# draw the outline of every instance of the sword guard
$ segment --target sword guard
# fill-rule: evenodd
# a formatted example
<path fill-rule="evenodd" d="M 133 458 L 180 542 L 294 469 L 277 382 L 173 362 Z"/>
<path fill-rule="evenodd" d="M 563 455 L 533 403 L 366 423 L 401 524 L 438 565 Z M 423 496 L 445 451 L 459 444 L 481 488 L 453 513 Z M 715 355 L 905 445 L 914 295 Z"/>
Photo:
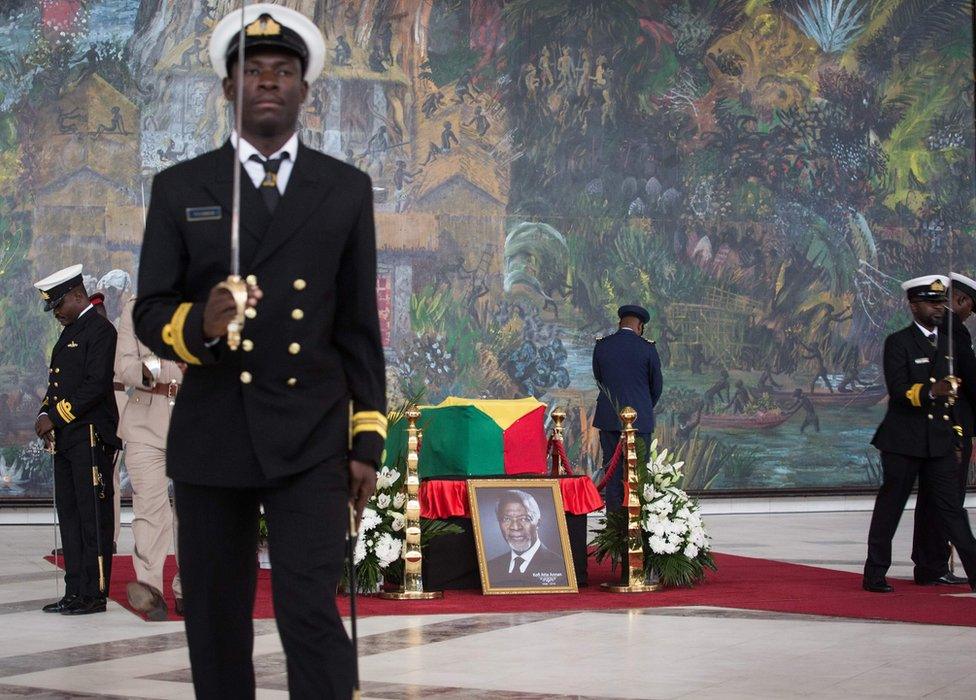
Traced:
<path fill-rule="evenodd" d="M 248 288 L 246 283 L 239 275 L 229 275 L 226 280 L 218 284 L 218 288 L 226 289 L 232 296 L 236 305 L 236 314 L 233 320 L 228 324 L 227 335 L 227 344 L 230 350 L 236 351 L 241 343 L 241 335 L 245 321 L 245 313 L 248 294 Z"/>

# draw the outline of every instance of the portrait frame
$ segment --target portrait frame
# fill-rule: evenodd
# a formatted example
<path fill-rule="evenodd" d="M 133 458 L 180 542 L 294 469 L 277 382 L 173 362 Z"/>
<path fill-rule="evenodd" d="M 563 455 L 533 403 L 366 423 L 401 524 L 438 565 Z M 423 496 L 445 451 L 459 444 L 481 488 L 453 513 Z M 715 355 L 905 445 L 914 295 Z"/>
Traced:
<path fill-rule="evenodd" d="M 467 481 L 468 497 L 483 595 L 577 593 L 578 589 L 559 480 L 544 478 L 522 478 L 518 479 L 471 479 Z M 498 514 L 499 502 L 503 499 L 514 504 L 513 492 L 526 494 L 535 500 L 539 518 L 532 526 L 539 546 L 534 552 L 524 571 L 513 575 L 507 568 L 516 566 L 511 558 L 515 552 L 502 530 Z M 536 585 L 526 585 L 526 579 L 537 582 Z M 499 566 L 504 564 L 504 573 L 499 574 Z M 502 580 L 506 576 L 514 576 L 511 581 Z"/>

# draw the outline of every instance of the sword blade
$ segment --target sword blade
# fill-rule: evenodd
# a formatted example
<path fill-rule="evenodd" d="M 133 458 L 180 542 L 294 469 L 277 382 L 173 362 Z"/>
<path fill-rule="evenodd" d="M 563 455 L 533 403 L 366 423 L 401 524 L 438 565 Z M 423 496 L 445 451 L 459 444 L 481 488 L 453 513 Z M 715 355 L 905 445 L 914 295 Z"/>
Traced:
<path fill-rule="evenodd" d="M 234 276 L 240 277 L 240 235 L 241 181 L 240 144 L 242 124 L 243 87 L 244 75 L 245 12 L 248 0 L 242 0 L 241 9 L 241 23 L 239 31 L 238 58 L 236 68 L 234 113 L 235 111 L 235 127 L 237 138 L 234 149 L 233 197 L 231 223 L 231 250 L 230 273 Z"/>

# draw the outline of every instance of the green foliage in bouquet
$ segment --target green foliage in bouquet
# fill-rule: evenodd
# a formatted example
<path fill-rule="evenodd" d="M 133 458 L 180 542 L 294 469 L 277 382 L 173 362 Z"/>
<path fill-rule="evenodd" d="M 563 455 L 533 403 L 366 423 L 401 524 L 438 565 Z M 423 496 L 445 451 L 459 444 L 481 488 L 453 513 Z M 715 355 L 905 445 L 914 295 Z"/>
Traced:
<path fill-rule="evenodd" d="M 397 582 L 402 580 L 403 574 L 402 554 L 405 536 L 405 521 L 403 515 L 403 508 L 406 498 L 404 486 L 406 474 L 406 451 L 390 459 L 378 472 L 376 490 L 364 510 L 353 558 L 356 568 L 357 590 L 361 593 L 376 593 L 384 582 Z M 463 531 L 457 526 L 443 521 L 422 519 L 421 548 L 431 540 L 445 534 L 458 534 Z M 392 435 L 401 430 L 407 408 L 414 403 L 420 403 L 421 396 L 408 396 L 404 403 L 388 415 L 388 434 Z M 344 569 L 341 586 L 345 590 L 349 589 L 348 562 Z"/>
<path fill-rule="evenodd" d="M 681 483 L 683 462 L 675 462 L 674 454 L 665 448 L 659 452 L 657 440 L 652 441 L 649 449 L 639 437 L 636 441 L 637 453 L 638 497 L 641 505 L 645 574 L 649 578 L 656 574 L 661 584 L 667 587 L 689 587 L 704 580 L 706 570 L 717 570 L 710 553 L 710 539 L 701 520 L 698 504 L 676 485 Z M 626 509 L 609 512 L 600 522 L 602 528 L 594 533 L 595 557 L 598 563 L 609 557 L 614 570 L 624 559 L 628 546 Z M 622 461 L 618 469 L 626 469 Z"/>

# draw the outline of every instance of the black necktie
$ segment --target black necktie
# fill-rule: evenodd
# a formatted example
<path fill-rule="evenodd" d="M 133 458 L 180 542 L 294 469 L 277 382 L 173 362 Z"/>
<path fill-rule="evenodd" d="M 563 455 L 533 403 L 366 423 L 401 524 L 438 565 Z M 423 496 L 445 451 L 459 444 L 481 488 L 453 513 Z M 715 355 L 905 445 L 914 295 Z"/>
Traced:
<path fill-rule="evenodd" d="M 927 336 L 930 343 L 933 348 L 937 347 L 937 334 L 934 333 Z"/>
<path fill-rule="evenodd" d="M 524 562 L 523 558 L 519 556 L 515 556 L 513 560 L 513 564 L 512 573 L 521 573 L 521 567 Z"/>
<path fill-rule="evenodd" d="M 269 211 L 273 214 L 278 203 L 281 197 L 277 184 L 277 176 L 281 163 L 290 156 L 285 151 L 280 157 L 272 159 L 264 159 L 257 154 L 250 155 L 250 160 L 261 163 L 265 171 L 265 176 L 260 185 L 259 190 Z"/>

